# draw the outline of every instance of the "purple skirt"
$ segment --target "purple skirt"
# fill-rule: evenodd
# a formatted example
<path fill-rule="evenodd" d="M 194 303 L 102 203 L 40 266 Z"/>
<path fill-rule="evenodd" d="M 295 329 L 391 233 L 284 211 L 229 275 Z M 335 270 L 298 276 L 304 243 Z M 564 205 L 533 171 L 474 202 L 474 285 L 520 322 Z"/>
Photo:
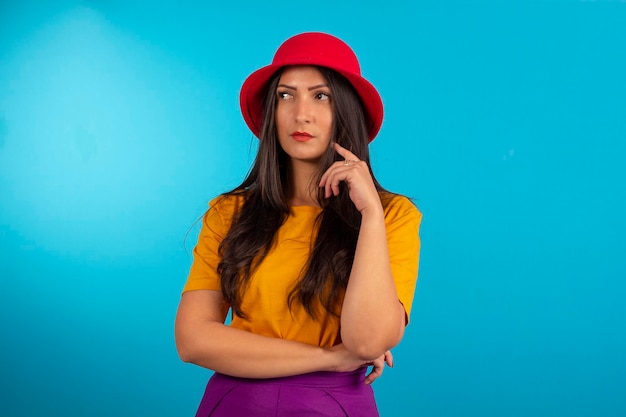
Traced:
<path fill-rule="evenodd" d="M 378 417 L 379 415 L 371 386 L 364 384 L 366 367 L 352 372 L 317 372 L 289 377 L 268 379 L 255 379 L 237 378 L 215 373 L 209 381 L 195 417 L 244 417 L 265 416 L 278 417 L 341 416 Z"/>

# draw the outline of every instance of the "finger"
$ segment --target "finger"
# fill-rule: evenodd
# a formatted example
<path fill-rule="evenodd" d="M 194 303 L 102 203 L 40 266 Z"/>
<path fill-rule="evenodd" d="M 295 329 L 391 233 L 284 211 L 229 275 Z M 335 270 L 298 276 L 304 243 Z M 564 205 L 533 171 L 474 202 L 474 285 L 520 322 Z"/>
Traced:
<path fill-rule="evenodd" d="M 346 180 L 344 171 L 340 165 L 337 165 L 330 168 L 325 175 L 328 175 L 323 180 L 325 191 L 324 193 L 326 198 L 330 197 L 332 195 L 336 196 L 340 194 L 339 183 Z"/>
<path fill-rule="evenodd" d="M 374 364 L 372 366 L 372 370 L 365 378 L 365 383 L 369 385 L 370 384 L 376 380 L 383 374 L 383 370 L 385 367 L 385 365 L 381 363 L 380 365 Z"/>
<path fill-rule="evenodd" d="M 384 353 L 385 361 L 389 367 L 393 368 L 394 365 L 393 360 L 393 356 L 391 352 L 389 351 L 388 351 Z"/>
<path fill-rule="evenodd" d="M 366 384 L 371 384 L 375 380 L 381 376 L 384 369 L 384 363 L 382 357 L 372 362 L 372 369 L 370 373 L 366 376 L 365 381 Z"/>
<path fill-rule="evenodd" d="M 330 185 L 332 181 L 332 177 L 333 171 L 334 166 L 330 166 L 323 174 L 318 185 L 320 188 L 324 188 L 324 196 L 325 198 L 329 198 L 331 194 L 331 190 Z"/>
<path fill-rule="evenodd" d="M 382 375 L 382 367 L 373 367 L 372 371 L 366 376 L 365 380 L 365 384 L 369 384 L 373 383 L 376 379 Z"/>
<path fill-rule="evenodd" d="M 338 178 L 337 178 L 332 181 L 331 180 L 331 185 L 332 191 L 334 196 L 338 196 L 340 192 L 339 185 L 339 184 L 341 180 Z"/>
<path fill-rule="evenodd" d="M 329 179 L 330 176 L 339 168 L 343 167 L 344 164 L 345 166 L 345 161 L 335 161 L 322 175 L 320 179 L 319 186 L 323 187 Z"/>
<path fill-rule="evenodd" d="M 325 198 L 329 198 L 331 194 L 332 171 L 332 166 L 324 173 L 320 182 L 319 186 L 324 188 L 324 196 Z"/>
<path fill-rule="evenodd" d="M 333 194 L 332 187 L 332 181 L 330 180 L 328 180 L 325 186 L 325 197 L 328 198 Z"/>
<path fill-rule="evenodd" d="M 363 162 L 357 159 L 346 159 L 339 161 L 335 161 L 322 175 L 320 179 L 319 186 L 323 186 L 328 179 L 330 175 L 334 174 L 334 173 L 342 171 L 342 169 L 349 168 L 354 165 Z"/>
<path fill-rule="evenodd" d="M 345 159 L 350 160 L 360 160 L 357 156 L 347 149 L 343 147 L 337 143 L 334 143 L 334 145 L 335 151 Z"/>

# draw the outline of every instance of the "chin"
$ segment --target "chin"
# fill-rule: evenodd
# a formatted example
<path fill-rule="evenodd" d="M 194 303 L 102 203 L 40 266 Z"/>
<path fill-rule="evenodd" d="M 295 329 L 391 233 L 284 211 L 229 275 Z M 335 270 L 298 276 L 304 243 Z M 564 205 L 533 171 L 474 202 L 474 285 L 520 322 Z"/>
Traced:
<path fill-rule="evenodd" d="M 288 156 L 293 160 L 312 163 L 316 163 L 320 161 L 324 153 L 314 152 L 287 152 Z"/>

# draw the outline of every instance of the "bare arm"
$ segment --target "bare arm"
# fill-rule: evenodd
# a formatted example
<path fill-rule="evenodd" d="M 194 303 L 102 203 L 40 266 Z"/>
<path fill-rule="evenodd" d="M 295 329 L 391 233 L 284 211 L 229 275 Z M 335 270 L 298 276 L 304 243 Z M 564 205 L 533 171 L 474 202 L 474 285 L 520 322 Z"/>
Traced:
<path fill-rule="evenodd" d="M 341 345 L 330 349 L 326 349 L 298 342 L 263 336 L 223 325 L 228 309 L 219 291 L 205 290 L 197 290 L 184 293 L 181 299 L 175 323 L 175 333 L 177 349 L 182 360 L 232 376 L 251 378 L 269 378 L 287 376 L 317 371 L 351 371 L 364 365 L 364 361 L 358 359 Z"/>
<path fill-rule="evenodd" d="M 342 308 L 341 323 L 341 332 L 343 343 L 361 359 L 367 360 L 375 357 L 397 345 L 403 336 L 406 321 L 404 308 L 399 301 L 390 266 L 382 206 L 379 210 L 362 212 L 363 216 L 353 264 Z"/>
<path fill-rule="evenodd" d="M 325 196 L 338 195 L 340 182 L 345 182 L 348 186 L 350 197 L 362 216 L 361 226 L 358 238 L 354 260 L 342 308 L 341 319 L 341 332 L 342 340 L 347 349 L 363 360 L 375 358 L 399 343 L 403 335 L 406 322 L 405 310 L 399 300 L 391 270 L 387 241 L 383 207 L 366 163 L 344 148 L 335 143 L 335 150 L 347 160 L 333 164 L 322 177 L 320 186 L 325 188 Z"/>

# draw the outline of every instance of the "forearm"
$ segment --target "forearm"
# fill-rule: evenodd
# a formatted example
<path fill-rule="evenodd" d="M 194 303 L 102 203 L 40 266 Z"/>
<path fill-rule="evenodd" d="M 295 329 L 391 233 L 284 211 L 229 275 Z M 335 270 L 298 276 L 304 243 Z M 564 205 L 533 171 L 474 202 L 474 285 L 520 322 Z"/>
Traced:
<path fill-rule="evenodd" d="M 377 357 L 397 344 L 402 337 L 405 324 L 405 315 L 403 307 L 399 301 L 390 267 L 384 216 L 381 209 L 363 213 L 361 227 L 357 243 L 354 261 L 342 308 L 341 319 L 341 334 L 343 342 L 347 348 L 363 359 L 371 359 Z"/>
<path fill-rule="evenodd" d="M 336 368 L 335 358 L 330 351 L 319 347 L 292 341 L 258 335 L 242 330 L 226 326 L 221 323 L 213 321 L 191 323 L 177 328 L 176 338 L 179 354 L 182 360 L 231 376 L 251 378 L 270 378 L 287 376 L 325 370 L 330 371 Z"/>

